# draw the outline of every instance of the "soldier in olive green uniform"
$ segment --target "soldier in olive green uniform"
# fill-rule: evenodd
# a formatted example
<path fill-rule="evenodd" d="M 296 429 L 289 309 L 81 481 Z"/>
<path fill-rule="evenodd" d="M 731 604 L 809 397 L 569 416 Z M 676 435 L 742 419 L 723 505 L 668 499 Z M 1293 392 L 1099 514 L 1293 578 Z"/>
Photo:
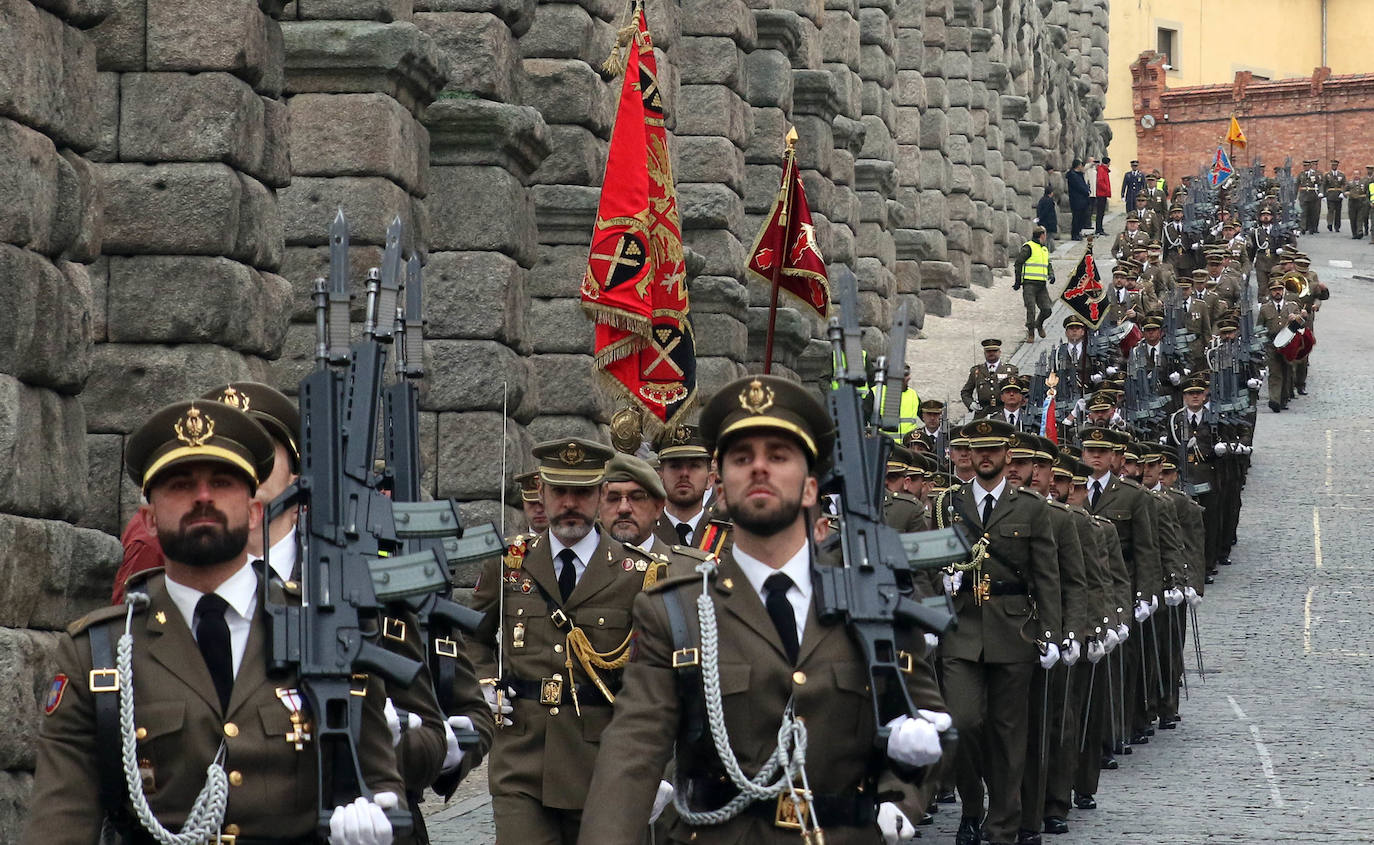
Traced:
<path fill-rule="evenodd" d="M 941 641 L 946 696 L 960 736 L 956 757 L 956 781 L 964 808 L 956 843 L 976 845 L 986 790 L 989 804 L 985 830 L 992 843 L 1015 843 L 1021 820 L 1021 787 L 1029 734 L 1027 699 L 1035 670 L 1051 668 L 1059 659 L 1059 643 L 1063 638 L 1057 552 L 1045 501 L 1032 492 L 1017 489 L 1003 476 L 1009 438 L 1015 432 L 1004 422 L 988 419 L 967 424 L 959 433 L 971 443 L 976 476 L 973 481 L 945 493 L 934 509 L 937 515 L 945 513 L 945 502 L 972 537 L 979 538 L 970 566 L 951 575 L 945 589 L 953 595 L 959 623 Z"/>
<path fill-rule="evenodd" d="M 1360 239 L 1364 237 L 1368 226 L 1369 214 L 1369 186 L 1374 180 L 1374 166 L 1367 166 L 1364 175 L 1358 175 L 1348 182 L 1346 191 L 1348 199 L 1348 205 L 1352 239 Z"/>
<path fill-rule="evenodd" d="M 603 478 L 612 450 L 598 443 L 572 438 L 541 443 L 534 450 L 541 478 L 541 495 L 551 524 L 548 530 L 532 537 L 516 537 L 504 556 L 483 568 L 472 606 L 489 614 L 489 628 L 499 624 L 500 661 L 490 638 L 471 638 L 468 646 L 499 724 L 490 755 L 489 782 L 498 840 L 515 843 L 574 843 L 587 799 L 587 773 L 591 770 L 620 685 L 620 668 L 628 657 L 631 603 L 658 571 L 646 554 L 629 550 L 594 526 Z"/>
<path fill-rule="evenodd" d="M 1322 175 L 1321 187 L 1326 200 L 1327 212 L 1327 225 L 1328 231 L 1340 232 L 1341 228 L 1341 206 L 1347 187 L 1347 179 L 1343 171 L 1338 169 L 1339 160 L 1331 158 L 1330 165 L 1330 170 Z"/>
<path fill-rule="evenodd" d="M 985 357 L 985 361 L 970 368 L 969 374 L 961 393 L 962 402 L 978 417 L 988 416 L 1000 409 L 1000 394 L 1003 381 L 1018 374 L 1018 368 L 1014 365 L 1001 360 L 1001 351 L 1002 343 L 999 339 L 989 338 L 981 341 Z"/>
<path fill-rule="evenodd" d="M 247 561 L 247 538 L 261 529 L 262 505 L 251 496 L 275 463 L 273 442 L 263 427 L 236 408 L 202 400 L 176 403 L 157 412 L 130 438 L 126 452 L 127 472 L 144 490 L 167 562 L 165 572 L 149 572 L 130 591 L 147 599 L 95 612 L 73 624 L 57 646 L 55 674 L 46 701 L 25 843 L 96 843 L 107 814 L 117 830 L 137 841 L 149 841 L 126 789 L 117 712 L 122 697 L 133 695 L 136 781 L 156 823 L 176 831 L 187 821 L 210 766 L 221 752 L 228 802 L 222 819 L 202 817 L 211 833 L 263 843 L 316 842 L 318 821 L 317 754 L 309 736 L 313 715 L 304 710 L 294 675 L 268 677 L 269 625 L 260 603 L 265 575 Z M 335 843 L 391 842 L 385 807 L 397 807 L 402 789 L 383 711 L 384 694 L 379 678 L 364 680 L 358 750 L 364 781 L 377 795 L 334 810 Z M 126 629 L 132 637 L 132 688 L 115 668 L 114 643 Z M 268 596 L 276 602 L 299 605 L 299 593 L 273 583 Z"/>
<path fill-rule="evenodd" d="M 804 767 L 813 817 L 831 845 L 875 845 L 882 840 L 879 823 L 896 835 L 895 804 L 878 805 L 895 775 L 939 760 L 937 722 L 949 724 L 916 631 L 898 637 L 913 658 L 904 677 L 913 699 L 929 717 L 899 716 L 884 755 L 873 747 L 876 729 L 866 659 L 843 625 L 819 623 L 814 602 L 813 567 L 806 512 L 819 500 L 817 479 L 832 453 L 832 425 L 823 407 L 800 386 L 772 376 L 751 376 L 724 386 L 702 413 L 701 428 L 720 465 L 720 498 L 734 521 L 734 548 L 721 559 L 696 549 L 675 549 L 673 569 L 684 574 L 658 584 L 635 602 L 636 648 L 596 765 L 580 841 L 585 845 L 636 845 L 653 802 L 658 773 L 675 752 L 679 816 L 670 833 L 671 843 L 795 843 L 800 841 L 797 809 L 789 789 L 782 788 L 782 800 L 743 801 L 718 814 L 696 816 L 723 808 L 739 793 L 733 776 L 753 777 L 771 755 L 783 719 L 808 731 Z M 716 744 L 726 746 L 738 769 L 720 759 Z M 711 724 L 716 701 L 723 722 Z M 706 638 L 710 618 L 719 633 Z M 709 660 L 719 660 L 714 679 Z"/>
<path fill-rule="evenodd" d="M 1304 170 L 1297 178 L 1296 183 L 1301 214 L 1301 231 L 1305 234 L 1317 234 L 1320 218 L 1320 205 L 1322 193 L 1322 176 L 1315 167 L 1317 160 L 1304 160 Z"/>

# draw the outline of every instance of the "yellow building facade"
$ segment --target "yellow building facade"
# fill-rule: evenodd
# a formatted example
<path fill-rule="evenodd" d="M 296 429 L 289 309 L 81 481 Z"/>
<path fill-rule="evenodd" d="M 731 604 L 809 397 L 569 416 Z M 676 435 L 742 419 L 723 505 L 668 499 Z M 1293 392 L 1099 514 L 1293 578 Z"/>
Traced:
<path fill-rule="evenodd" d="M 1374 73 L 1374 0 L 1110 0 L 1109 76 L 1104 115 L 1114 135 L 1109 149 L 1117 195 L 1120 176 L 1137 156 L 1130 66 L 1143 51 L 1154 50 L 1169 56 L 1168 87 L 1231 83 L 1238 71 L 1250 71 L 1257 80 L 1309 77 L 1318 66 L 1329 66 L 1333 74 Z M 1153 163 L 1141 160 L 1141 167 L 1148 172 Z"/>

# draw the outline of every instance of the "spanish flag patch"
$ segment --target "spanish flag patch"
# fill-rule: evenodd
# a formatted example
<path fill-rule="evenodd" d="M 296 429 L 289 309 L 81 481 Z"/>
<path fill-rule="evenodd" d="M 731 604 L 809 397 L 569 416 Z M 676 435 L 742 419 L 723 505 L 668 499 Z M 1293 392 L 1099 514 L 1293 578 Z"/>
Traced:
<path fill-rule="evenodd" d="M 58 673 L 54 677 L 50 685 L 44 704 L 45 715 L 51 715 L 59 706 L 69 681 L 68 676 L 62 673 Z"/>

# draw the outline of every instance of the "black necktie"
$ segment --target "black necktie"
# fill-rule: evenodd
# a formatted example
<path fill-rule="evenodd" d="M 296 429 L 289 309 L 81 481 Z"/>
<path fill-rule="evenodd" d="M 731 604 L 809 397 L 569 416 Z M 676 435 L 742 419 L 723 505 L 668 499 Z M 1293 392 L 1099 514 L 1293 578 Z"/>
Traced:
<path fill-rule="evenodd" d="M 1095 509 L 1100 497 L 1102 490 L 1100 481 L 1094 479 L 1090 505 Z"/>
<path fill-rule="evenodd" d="M 1152 346 L 1149 350 L 1149 356 L 1148 365 L 1149 369 L 1153 370 L 1156 365 L 1156 351 Z"/>
<path fill-rule="evenodd" d="M 994 504 L 994 497 L 990 494 L 984 496 L 984 504 L 982 516 L 982 522 L 984 527 L 986 527 L 991 517 Z"/>
<path fill-rule="evenodd" d="M 675 528 L 679 538 L 681 545 L 687 546 L 691 544 L 691 540 L 692 528 L 690 524 L 685 522 L 681 522 L 676 524 Z"/>
<path fill-rule="evenodd" d="M 227 602 L 216 593 L 204 594 L 197 604 L 196 613 L 199 619 L 195 633 L 197 642 L 213 681 L 223 712 L 227 710 L 233 683 L 233 669 L 231 639 L 225 616 Z"/>
<path fill-rule="evenodd" d="M 1008 422 L 1014 429 L 1017 425 L 1016 418 L 1016 413 L 1012 412 L 1008 414 Z"/>
<path fill-rule="evenodd" d="M 575 587 L 577 579 L 576 570 L 576 556 L 571 548 L 564 548 L 558 555 L 561 566 L 558 576 L 558 583 L 563 602 L 567 602 Z"/>
<path fill-rule="evenodd" d="M 795 613 L 786 593 L 794 584 L 791 578 L 784 573 L 778 572 L 765 579 L 764 586 L 766 594 L 766 609 L 780 637 L 790 662 L 795 665 L 799 652 L 799 646 Z"/>

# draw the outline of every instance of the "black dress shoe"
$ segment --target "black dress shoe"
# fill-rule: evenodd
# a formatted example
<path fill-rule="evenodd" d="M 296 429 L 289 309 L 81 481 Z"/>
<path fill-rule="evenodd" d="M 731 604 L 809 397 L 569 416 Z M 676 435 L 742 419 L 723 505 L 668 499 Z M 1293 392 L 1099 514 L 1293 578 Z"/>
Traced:
<path fill-rule="evenodd" d="M 1207 573 L 1204 578 L 1204 584 L 1215 584 L 1215 578 L 1213 573 Z"/>
<path fill-rule="evenodd" d="M 978 817 L 962 817 L 956 834 L 955 845 L 978 845 L 980 837 L 980 826 Z"/>
<path fill-rule="evenodd" d="M 932 814 L 927 812 L 922 815 L 920 820 L 916 822 L 917 825 L 924 826 L 933 824 L 934 818 Z"/>
<path fill-rule="evenodd" d="M 1275 401 L 1271 400 L 1267 403 L 1272 412 L 1277 413 L 1281 411 L 1281 404 Z"/>
<path fill-rule="evenodd" d="M 1062 834 L 1068 832 L 1069 827 L 1065 819 L 1057 816 L 1050 816 L 1044 818 L 1043 822 L 1044 826 L 1044 833 L 1049 834 Z"/>
<path fill-rule="evenodd" d="M 939 804 L 949 804 L 956 803 L 957 798 L 953 790 L 937 793 L 935 801 Z"/>
<path fill-rule="evenodd" d="M 1221 565 L 1229 566 L 1233 563 L 1229 557 L 1224 557 L 1217 562 Z"/>
<path fill-rule="evenodd" d="M 1119 765 L 1115 758 L 1111 756 L 1103 756 L 1100 761 L 1100 768 L 1104 770 L 1114 770 L 1118 769 Z"/>
<path fill-rule="evenodd" d="M 1176 729 L 1177 725 L 1177 721 L 1170 720 L 1168 721 L 1161 721 L 1160 727 L 1161 729 L 1170 730 Z"/>
<path fill-rule="evenodd" d="M 1016 841 L 1016 845 L 1042 845 L 1042 838 L 1039 832 L 1024 829 L 1020 829 Z"/>
<path fill-rule="evenodd" d="M 1098 808 L 1093 795 L 1085 795 L 1079 794 L 1074 797 L 1074 805 L 1077 809 L 1084 810 L 1090 810 Z"/>
<path fill-rule="evenodd" d="M 1143 732 L 1137 734 L 1131 738 L 1131 745 L 1143 745 L 1149 743 L 1149 737 Z"/>
<path fill-rule="evenodd" d="M 1299 387 L 1297 390 L 1298 395 L 1302 395 L 1304 396 L 1308 394 L 1307 390 L 1303 387 Z"/>

